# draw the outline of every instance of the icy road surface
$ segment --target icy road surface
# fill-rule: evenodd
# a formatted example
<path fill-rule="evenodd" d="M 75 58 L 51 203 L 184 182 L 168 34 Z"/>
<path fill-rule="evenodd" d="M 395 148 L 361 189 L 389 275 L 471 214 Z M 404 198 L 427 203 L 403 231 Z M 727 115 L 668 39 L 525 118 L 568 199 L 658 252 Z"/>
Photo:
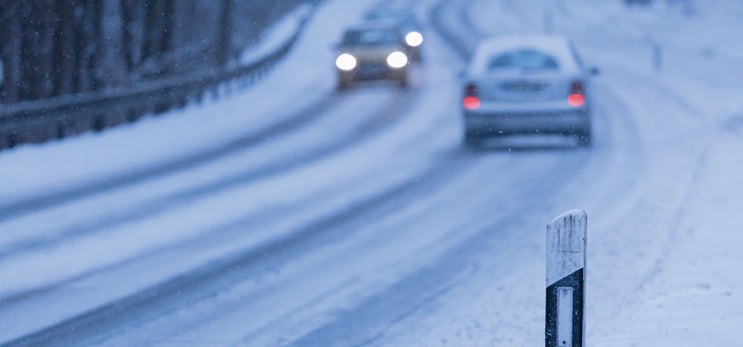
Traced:
<path fill-rule="evenodd" d="M 740 346 L 743 322 L 743 221 L 738 216 L 743 207 L 743 104 L 739 100 L 743 50 L 730 42 L 743 33 L 743 5 L 720 0 L 716 6 L 666 7 L 627 10 L 617 2 L 525 0 L 390 1 L 414 8 L 428 25 L 424 63 L 415 69 L 414 87 L 406 91 L 377 84 L 335 94 L 331 44 L 376 1 L 327 0 L 316 10 L 296 48 L 261 84 L 231 97 L 107 131 L 43 145 L 23 146 L 0 154 L 0 344 L 20 345 L 277 346 L 532 346 L 544 343 L 544 224 L 566 209 L 583 208 L 589 213 L 587 332 L 590 346 Z M 541 32 L 546 29 L 571 36 L 588 64 L 600 67 L 601 75 L 595 79 L 594 147 L 584 150 L 561 138 L 519 138 L 500 141 L 481 151 L 466 150 L 460 145 L 459 72 L 478 39 L 493 34 Z M 662 47 L 661 71 L 654 68 L 653 45 Z"/>

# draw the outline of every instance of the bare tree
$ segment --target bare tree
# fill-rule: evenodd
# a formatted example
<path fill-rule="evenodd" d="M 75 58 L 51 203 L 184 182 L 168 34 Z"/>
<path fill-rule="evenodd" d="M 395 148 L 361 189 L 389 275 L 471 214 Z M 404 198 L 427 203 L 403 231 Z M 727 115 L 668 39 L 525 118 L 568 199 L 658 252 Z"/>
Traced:
<path fill-rule="evenodd" d="M 22 44 L 22 37 L 17 33 L 21 32 L 20 10 L 18 2 L 10 2 L 2 1 L 0 4 L 0 42 L 2 42 L 2 47 L 0 47 L 0 57 L 3 61 L 4 67 L 4 82 L 2 86 L 3 94 L 3 101 L 6 103 L 14 103 L 20 99 L 19 88 L 21 81 L 21 61 L 20 52 Z"/>
<path fill-rule="evenodd" d="M 222 0 L 96 0 L 0 0 L 0 58 L 4 66 L 4 82 L 0 88 L 2 100 L 8 103 L 97 90 L 117 85 L 135 83 L 143 78 L 157 78 L 213 66 L 223 67 L 233 59 L 238 51 L 254 43 L 265 29 L 281 15 L 300 3 L 314 0 L 287 0 L 278 2 Z"/>
<path fill-rule="evenodd" d="M 217 61 L 220 66 L 225 66 L 232 57 L 232 52 L 233 18 L 232 18 L 234 7 L 234 0 L 222 0 L 222 9 L 219 20 L 220 20 L 217 40 L 218 44 L 216 48 Z"/>
<path fill-rule="evenodd" d="M 57 23 L 55 35 L 54 55 L 56 71 L 55 83 L 56 95 L 68 94 L 75 91 L 77 66 L 75 50 L 79 39 L 75 21 L 69 19 L 74 18 L 77 11 L 78 4 L 74 1 L 66 0 L 56 0 L 57 17 L 55 19 Z"/>

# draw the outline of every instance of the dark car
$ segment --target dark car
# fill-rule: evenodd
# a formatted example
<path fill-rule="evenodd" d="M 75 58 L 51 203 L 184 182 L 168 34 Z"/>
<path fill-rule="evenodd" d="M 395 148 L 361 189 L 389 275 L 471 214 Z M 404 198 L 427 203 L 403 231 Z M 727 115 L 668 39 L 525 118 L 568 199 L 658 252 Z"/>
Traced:
<path fill-rule="evenodd" d="M 408 71 L 409 59 L 405 52 L 405 46 L 403 34 L 395 27 L 370 25 L 348 29 L 343 36 L 342 40 L 338 47 L 339 53 L 336 59 L 336 65 L 338 76 L 338 82 L 337 86 L 339 90 L 345 89 L 353 83 L 360 81 L 383 80 L 391 80 L 396 82 L 404 89 L 408 84 Z"/>

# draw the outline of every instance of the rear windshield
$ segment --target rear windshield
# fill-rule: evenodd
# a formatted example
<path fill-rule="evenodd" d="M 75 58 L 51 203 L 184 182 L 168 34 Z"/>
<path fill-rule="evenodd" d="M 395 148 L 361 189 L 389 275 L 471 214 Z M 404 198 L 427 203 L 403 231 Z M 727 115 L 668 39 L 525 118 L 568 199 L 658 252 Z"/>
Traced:
<path fill-rule="evenodd" d="M 527 70 L 554 70 L 559 69 L 559 64 L 555 58 L 548 54 L 534 50 L 530 50 L 524 49 L 501 54 L 491 59 L 488 65 L 488 70 L 492 71 L 512 69 Z"/>
<path fill-rule="evenodd" d="M 415 22 L 415 17 L 411 14 L 406 13 L 402 12 L 374 12 L 366 15 L 364 19 L 375 21 L 392 21 L 400 23 L 410 23 Z"/>
<path fill-rule="evenodd" d="M 400 39 L 395 31 L 380 29 L 378 30 L 356 30 L 347 32 L 344 36 L 343 41 L 344 44 L 353 45 L 370 45 L 393 44 L 399 43 Z"/>

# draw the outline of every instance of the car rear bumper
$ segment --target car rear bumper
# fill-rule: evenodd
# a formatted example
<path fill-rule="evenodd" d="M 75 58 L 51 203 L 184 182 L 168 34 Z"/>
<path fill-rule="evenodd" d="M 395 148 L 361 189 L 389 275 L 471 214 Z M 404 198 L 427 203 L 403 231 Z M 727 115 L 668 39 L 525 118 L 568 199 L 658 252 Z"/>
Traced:
<path fill-rule="evenodd" d="M 422 54 L 421 51 L 421 46 L 411 47 L 412 46 L 407 46 L 405 50 L 406 55 L 408 56 L 410 60 L 414 62 L 422 60 L 421 59 Z"/>
<path fill-rule="evenodd" d="M 348 71 L 344 71 L 338 70 L 339 79 L 344 82 L 360 81 L 383 80 L 389 79 L 390 80 L 403 80 L 406 78 L 407 74 L 406 68 L 395 69 L 390 67 L 385 64 L 359 64 L 354 70 Z"/>
<path fill-rule="evenodd" d="M 567 110 L 539 111 L 474 111 L 468 110 L 464 111 L 464 117 L 465 125 L 468 131 L 484 135 L 534 134 L 538 133 L 561 134 L 582 134 L 590 132 L 591 122 L 589 113 L 587 109 L 565 109 Z"/>

